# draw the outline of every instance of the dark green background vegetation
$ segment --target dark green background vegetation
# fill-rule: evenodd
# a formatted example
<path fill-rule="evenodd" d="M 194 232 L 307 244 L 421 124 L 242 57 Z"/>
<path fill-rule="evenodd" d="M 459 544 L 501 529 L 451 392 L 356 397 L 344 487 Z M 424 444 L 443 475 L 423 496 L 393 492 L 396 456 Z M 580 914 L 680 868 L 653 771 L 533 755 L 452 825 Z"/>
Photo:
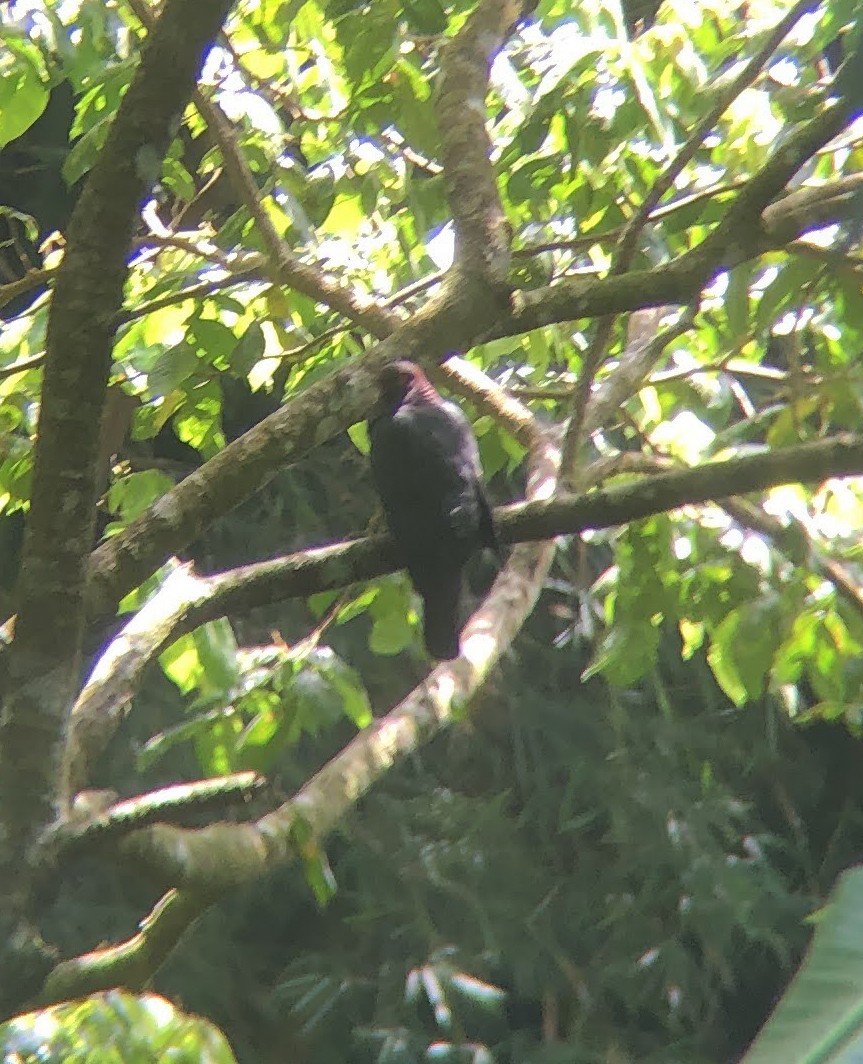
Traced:
<path fill-rule="evenodd" d="M 852 477 L 690 506 L 584 535 L 562 534 L 530 619 L 449 726 L 382 776 L 327 840 L 292 838 L 302 858 L 219 897 L 153 976 L 151 990 L 220 1027 L 238 1060 L 373 1064 L 722 1064 L 740 1059 L 796 972 L 818 918 L 840 937 L 848 909 L 822 906 L 861 850 L 863 597 L 860 579 L 861 480 Z M 204 69 L 200 93 L 228 112 L 228 135 L 198 99 L 188 107 L 134 235 L 94 482 L 99 493 L 97 540 L 120 536 L 166 492 L 286 403 L 301 404 L 332 372 L 361 366 L 386 329 L 367 310 L 421 315 L 442 284 L 440 232 L 452 215 L 446 184 L 447 130 L 439 131 L 441 43 L 463 31 L 474 3 L 269 1 L 236 6 Z M 655 8 L 559 1 L 536 5 L 497 54 L 486 98 L 491 167 L 516 251 L 506 282 L 522 299 L 613 270 L 655 272 L 708 243 L 782 148 L 836 102 L 854 113 L 855 3 L 663 4 Z M 851 185 L 826 230 L 814 204 L 790 238 L 745 247 L 746 219 L 694 300 L 686 287 L 645 328 L 665 339 L 652 364 L 576 447 L 578 490 L 858 432 L 863 415 L 860 189 Z M 88 783 L 131 796 L 171 782 L 252 770 L 267 777 L 264 791 L 218 816 L 192 809 L 185 824 L 250 820 L 279 804 L 428 675 L 416 602 L 402 573 L 241 610 L 182 635 L 151 663 Z M 147 5 L 85 1 L 75 5 L 15 4 L 0 14 L 0 316 L 0 579 L 4 614 L 22 608 L 16 594 L 52 294 L 64 231 L 139 60 Z M 122 602 L 132 612 L 182 560 L 204 575 L 364 534 L 376 510 L 362 422 L 352 419 L 283 468 L 255 495 L 164 553 L 164 567 Z M 467 359 L 559 441 L 578 402 L 576 380 L 614 385 L 638 343 L 638 284 L 621 315 L 574 314 L 528 331 L 484 308 L 492 325 L 471 335 Z M 61 1008 L 56 1031 L 18 1019 L 0 1030 L 9 1059 L 94 1060 L 231 1060 L 219 1034 L 151 998 L 110 993 Z M 40 934 L 66 959 L 130 937 L 165 888 L 110 843 L 65 858 L 32 904 Z M 524 498 L 530 461 L 522 439 L 455 375 L 435 379 L 458 393 L 476 428 L 494 503 Z M 861 172 L 860 129 L 850 122 L 767 200 L 816 186 L 829 199 Z M 619 239 L 687 146 L 692 155 L 626 259 Z M 118 631 L 118 620 L 100 616 L 84 627 L 82 680 Z M 476 609 L 496 574 L 486 557 L 471 564 L 466 599 Z M 280 274 L 264 222 L 297 260 Z M 245 162 L 255 198 L 226 161 L 231 144 Z M 832 974 L 846 987 L 858 985 L 860 957 Z"/>

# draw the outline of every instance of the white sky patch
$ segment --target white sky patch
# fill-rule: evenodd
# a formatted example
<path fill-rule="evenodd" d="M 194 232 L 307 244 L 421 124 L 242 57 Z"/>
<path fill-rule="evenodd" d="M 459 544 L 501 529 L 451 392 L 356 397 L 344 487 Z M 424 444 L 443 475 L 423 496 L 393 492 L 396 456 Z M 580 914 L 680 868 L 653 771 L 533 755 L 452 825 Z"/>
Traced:
<path fill-rule="evenodd" d="M 677 348 L 672 352 L 671 363 L 674 368 L 691 373 L 691 379 L 698 382 L 698 389 L 717 397 L 722 387 L 717 373 L 702 373 L 697 371 L 701 368 L 702 363 L 685 348 Z"/>
<path fill-rule="evenodd" d="M 202 68 L 201 81 L 212 84 L 221 69 L 226 71 L 226 75 L 221 86 L 229 92 L 240 91 L 244 86 L 243 80 L 237 71 L 229 70 L 227 66 L 229 59 L 228 53 L 222 47 L 214 46 L 209 49 Z"/>
<path fill-rule="evenodd" d="M 730 106 L 728 112 L 732 121 L 747 125 L 754 123 L 753 127 L 759 131 L 752 136 L 756 144 L 770 145 L 775 141 L 783 129 L 783 122 L 772 113 L 769 93 L 751 87 L 744 90 Z"/>
<path fill-rule="evenodd" d="M 752 288 L 753 293 L 762 292 L 768 288 L 779 275 L 779 268 L 776 266 L 768 266 L 753 283 Z"/>
<path fill-rule="evenodd" d="M 855 538 L 863 524 L 863 477 L 853 477 L 842 479 L 829 479 L 809 500 L 803 488 L 798 485 L 785 485 L 770 490 L 765 501 L 764 508 L 767 512 L 780 518 L 791 518 L 799 522 L 809 534 L 825 541 Z"/>
<path fill-rule="evenodd" d="M 840 227 L 837 225 L 831 225 L 824 228 L 807 232 L 804 238 L 805 242 L 825 249 L 830 249 L 835 244 L 840 232 Z"/>
<path fill-rule="evenodd" d="M 609 86 L 599 88 L 594 96 L 591 108 L 591 115 L 607 122 L 612 122 L 617 109 L 625 102 L 625 94 L 620 88 Z"/>
<path fill-rule="evenodd" d="M 787 86 L 791 86 L 797 84 L 799 80 L 799 68 L 790 58 L 783 58 L 769 67 L 769 72 L 772 78 L 780 84 Z"/>
<path fill-rule="evenodd" d="M 811 307 L 805 307 L 799 310 L 790 311 L 785 314 L 774 324 L 773 331 L 776 334 L 790 335 L 792 333 L 799 330 L 808 324 L 812 320 L 814 312 Z"/>
<path fill-rule="evenodd" d="M 36 1015 L 33 1021 L 32 1028 L 34 1034 L 46 1041 L 53 1037 L 61 1025 L 53 1012 L 44 1011 Z"/>
<path fill-rule="evenodd" d="M 426 242 L 426 251 L 439 270 L 446 270 L 452 265 L 454 258 L 454 232 L 452 223 L 448 222 L 433 236 Z"/>
<path fill-rule="evenodd" d="M 764 508 L 767 513 L 777 517 L 785 517 L 790 516 L 808 526 L 808 511 L 806 498 L 801 488 L 795 485 L 783 485 L 770 490 L 764 504 Z"/>
<path fill-rule="evenodd" d="M 683 411 L 670 420 L 660 424 L 649 434 L 652 444 L 692 464 L 697 462 L 712 443 L 716 433 L 690 411 Z"/>
<path fill-rule="evenodd" d="M 673 548 L 675 558 L 680 561 L 687 560 L 692 554 L 692 545 L 689 539 L 683 536 L 679 536 L 674 539 Z"/>
<path fill-rule="evenodd" d="M 13 0 L 8 6 L 8 12 L 12 21 L 22 19 L 28 15 L 41 15 L 43 11 L 45 0 Z M 54 13 L 64 24 L 68 24 L 78 17 L 82 5 L 80 0 L 55 0 L 53 7 Z"/>
<path fill-rule="evenodd" d="M 252 92 L 244 90 L 239 92 L 219 92 L 219 101 L 230 120 L 235 122 L 239 121 L 242 117 L 247 116 L 254 127 L 268 135 L 274 137 L 282 136 L 284 132 L 281 123 L 270 105 L 263 98 Z"/>
<path fill-rule="evenodd" d="M 863 524 L 863 477 L 841 479 L 829 479 L 813 498 L 814 515 L 810 520 L 818 534 L 828 539 L 855 536 Z"/>
<path fill-rule="evenodd" d="M 159 1026 L 163 1027 L 175 1021 L 176 1015 L 176 1011 L 173 1005 L 164 998 L 154 995 L 147 995 L 144 1002 L 147 1011 Z"/>
<path fill-rule="evenodd" d="M 386 157 L 384 153 L 375 145 L 367 140 L 357 138 L 351 141 L 351 149 L 357 159 L 371 167 L 384 161 Z"/>
<path fill-rule="evenodd" d="M 522 84 L 508 56 L 501 51 L 494 59 L 491 70 L 491 83 L 500 95 L 506 105 L 514 114 L 519 122 L 525 121 L 530 111 L 531 103 L 531 96 L 529 92 Z"/>
<path fill-rule="evenodd" d="M 789 34 L 789 42 L 795 46 L 802 46 L 808 44 L 812 40 L 817 28 L 823 17 L 824 12 L 821 9 L 816 11 L 805 13 L 799 18 Z"/>
<path fill-rule="evenodd" d="M 719 538 L 721 545 L 728 550 L 738 554 L 743 561 L 756 568 L 761 572 L 767 572 L 770 568 L 773 557 L 770 546 L 761 536 L 746 531 L 736 526 L 730 526 L 723 532 Z"/>
<path fill-rule="evenodd" d="M 740 556 L 747 563 L 765 573 L 770 567 L 771 561 L 771 551 L 769 546 L 762 537 L 754 534 L 745 534 L 740 549 Z"/>
<path fill-rule="evenodd" d="M 729 280 L 729 276 L 727 272 L 722 272 L 716 277 L 712 283 L 705 288 L 702 297 L 704 302 L 714 306 L 722 302 L 727 291 Z"/>

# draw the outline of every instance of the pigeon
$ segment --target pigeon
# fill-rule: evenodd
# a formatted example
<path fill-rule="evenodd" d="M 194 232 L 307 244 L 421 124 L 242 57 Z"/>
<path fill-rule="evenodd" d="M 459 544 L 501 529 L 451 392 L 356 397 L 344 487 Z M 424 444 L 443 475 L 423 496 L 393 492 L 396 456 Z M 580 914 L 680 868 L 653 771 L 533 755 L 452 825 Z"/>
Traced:
<path fill-rule="evenodd" d="M 379 376 L 380 402 L 369 424 L 371 466 L 391 534 L 414 586 L 424 603 L 424 639 L 430 656 L 447 661 L 459 655 L 460 606 L 464 566 L 475 551 L 485 546 L 499 553 L 491 511 L 485 492 L 477 444 L 469 419 L 457 405 L 442 398 L 419 367 L 407 359 L 385 364 Z"/>

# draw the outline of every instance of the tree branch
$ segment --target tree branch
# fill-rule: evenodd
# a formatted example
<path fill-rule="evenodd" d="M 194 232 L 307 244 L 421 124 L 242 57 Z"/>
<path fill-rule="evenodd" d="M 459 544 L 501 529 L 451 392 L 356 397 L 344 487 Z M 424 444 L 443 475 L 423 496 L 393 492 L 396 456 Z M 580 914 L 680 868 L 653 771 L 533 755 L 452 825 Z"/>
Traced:
<path fill-rule="evenodd" d="M 701 244 L 666 265 L 652 270 L 632 271 L 624 275 L 570 279 L 548 287 L 517 293 L 507 314 L 501 317 L 487 339 L 516 335 L 552 324 L 664 305 L 674 306 L 693 302 L 705 286 L 724 270 L 782 247 L 813 229 L 852 219 L 858 204 L 850 189 L 858 187 L 859 175 L 819 186 L 820 200 L 816 194 L 804 199 L 801 189 L 771 204 L 764 212 L 769 224 L 753 225 L 741 215 L 732 228 L 725 222 Z M 841 194 L 832 195 L 834 184 L 838 186 Z"/>
<path fill-rule="evenodd" d="M 758 253 L 770 236 L 764 227 L 762 215 L 765 210 L 804 164 L 845 128 L 854 116 L 854 110 L 847 101 L 840 99 L 824 109 L 822 113 L 805 124 L 778 149 L 763 168 L 746 184 L 730 205 L 724 218 L 700 247 L 704 254 L 711 255 L 716 247 L 734 246 L 734 256 L 727 265 L 735 265 Z"/>
<path fill-rule="evenodd" d="M 517 0 L 480 0 L 462 28 L 444 49 L 437 107 L 438 126 L 442 144 L 443 171 L 455 232 L 455 272 L 470 275 L 494 287 L 505 284 L 510 262 L 510 228 L 505 216 L 490 158 L 492 146 L 486 128 L 486 96 L 492 59 L 521 14 L 522 6 Z"/>
<path fill-rule="evenodd" d="M 48 326 L 47 350 L 30 509 L 18 587 L 19 611 L 14 644 L 9 655 L 9 689 L 0 721 L 0 815 L 11 864 L 21 864 L 28 839 L 53 813 L 61 725 L 77 683 L 88 561 L 95 521 L 95 479 L 101 418 L 111 359 L 114 323 L 127 273 L 126 257 L 140 202 L 156 179 L 176 121 L 190 95 L 208 44 L 217 33 L 231 4 L 228 0 L 200 5 L 192 0 L 168 0 L 70 221 L 67 250 L 57 276 Z"/>
<path fill-rule="evenodd" d="M 168 786 L 144 794 L 100 805 L 91 811 L 85 802 L 76 801 L 71 817 L 50 834 L 40 853 L 47 854 L 49 866 L 53 867 L 59 857 L 92 849 L 104 843 L 157 822 L 168 823 L 180 820 L 191 812 L 219 811 L 228 806 L 247 802 L 252 796 L 266 787 L 266 780 L 252 770 L 213 778 Z M 112 792 L 95 792 L 98 799 Z M 89 798 L 94 792 L 84 792 L 80 797 Z"/>

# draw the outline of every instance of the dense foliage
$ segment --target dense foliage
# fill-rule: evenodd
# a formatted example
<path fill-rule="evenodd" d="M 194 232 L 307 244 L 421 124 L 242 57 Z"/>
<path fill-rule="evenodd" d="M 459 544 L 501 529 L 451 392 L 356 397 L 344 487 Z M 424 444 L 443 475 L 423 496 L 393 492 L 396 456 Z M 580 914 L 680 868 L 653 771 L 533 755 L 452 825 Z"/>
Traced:
<path fill-rule="evenodd" d="M 116 818 L 98 839 L 49 853 L 62 870 L 58 899 L 32 849 L 47 821 L 0 786 L 0 819 L 21 887 L 7 896 L 60 952 L 20 951 L 14 929 L 5 966 L 21 975 L 0 987 L 5 1014 L 118 985 L 141 989 L 190 922 L 219 901 L 158 977 L 156 986 L 223 1025 L 242 1059 L 399 1062 L 726 1061 L 743 1053 L 801 958 L 813 914 L 860 851 L 858 737 L 863 719 L 860 424 L 863 420 L 860 69 L 854 0 L 823 2 L 514 3 L 269 0 L 237 4 L 205 54 L 197 90 L 159 152 L 148 139 L 124 159 L 124 108 L 166 105 L 135 90 L 158 13 L 142 0 L 16 0 L 0 11 L 0 592 L 22 629 L 6 628 L 10 699 L 0 734 L 0 768 L 11 779 L 20 676 L 66 667 L 78 704 L 90 730 L 63 725 L 65 699 L 46 689 L 67 781 L 44 798 L 76 830 L 62 790 L 106 786 L 129 795 L 182 778 L 264 774 L 236 783 L 242 821 L 280 805 L 260 837 L 147 832 L 154 819 L 203 826 L 231 798 L 210 791 Z M 392 555 L 352 555 L 289 584 L 306 551 L 376 528 L 366 425 L 378 363 L 400 353 L 420 360 L 471 414 L 494 503 L 602 488 L 656 492 L 653 503 L 610 517 L 559 523 L 553 555 L 537 545 L 512 550 L 495 596 L 491 558 L 470 567 L 468 597 L 482 619 L 466 632 L 454 680 L 429 672 L 418 603 Z M 61 1016 L 65 1036 L 89 1045 L 124 1016 L 134 1036 L 228 1051 L 180 1014 L 147 1028 L 148 1004 L 114 996 Z M 126 968 L 118 950 L 76 968 L 53 967 L 132 931 L 149 899 L 91 857 L 105 841 L 123 870 L 143 868 L 168 893 L 148 917 L 159 944 Z M 730 461 L 787 450 L 802 484 L 764 475 L 755 493 L 709 478 Z M 692 466 L 712 485 L 668 503 L 668 475 Z M 80 524 L 61 492 L 86 481 L 99 504 Z M 55 657 L 29 657 L 29 640 L 63 616 Z M 37 1051 L 22 1019 L 2 1031 L 8 1053 Z M 414 730 L 390 741 L 374 724 L 392 706 Z M 87 328 L 102 329 L 111 354 L 101 383 Z M 117 219 L 117 265 L 90 253 Z M 62 374 L 89 361 L 96 403 Z M 521 510 L 505 526 L 507 543 L 531 538 Z M 50 568 L 51 541 L 59 563 L 79 545 L 69 581 Z M 293 551 L 301 560 L 239 570 Z M 183 18 L 183 0 L 168 0 L 165 17 Z M 297 853 L 303 876 L 280 866 Z M 208 959 L 184 970 L 183 951 Z"/>

